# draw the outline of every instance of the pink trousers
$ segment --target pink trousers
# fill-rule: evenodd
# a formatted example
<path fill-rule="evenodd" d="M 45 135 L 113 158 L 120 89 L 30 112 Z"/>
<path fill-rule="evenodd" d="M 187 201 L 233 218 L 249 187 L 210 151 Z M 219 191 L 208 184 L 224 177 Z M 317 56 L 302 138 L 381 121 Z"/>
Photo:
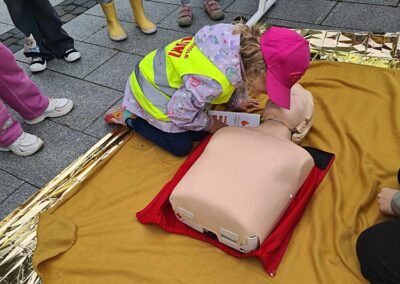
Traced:
<path fill-rule="evenodd" d="M 23 132 L 22 128 L 18 121 L 13 118 L 4 105 L 6 103 L 23 117 L 24 119 L 31 120 L 41 115 L 46 109 L 49 103 L 48 98 L 42 95 L 39 89 L 29 78 L 22 69 L 18 66 L 12 52 L 0 42 L 0 147 L 4 147 L 13 143 Z"/>

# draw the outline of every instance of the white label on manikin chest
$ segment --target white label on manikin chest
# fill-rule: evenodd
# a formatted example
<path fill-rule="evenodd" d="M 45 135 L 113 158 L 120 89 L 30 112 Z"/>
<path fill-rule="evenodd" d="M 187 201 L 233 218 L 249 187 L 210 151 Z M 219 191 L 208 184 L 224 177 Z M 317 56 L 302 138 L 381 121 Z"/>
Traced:
<path fill-rule="evenodd" d="M 210 110 L 209 109 L 208 114 L 225 123 L 230 126 L 243 127 L 256 127 L 260 125 L 260 115 L 258 114 L 254 114 L 237 112 L 217 111 Z"/>

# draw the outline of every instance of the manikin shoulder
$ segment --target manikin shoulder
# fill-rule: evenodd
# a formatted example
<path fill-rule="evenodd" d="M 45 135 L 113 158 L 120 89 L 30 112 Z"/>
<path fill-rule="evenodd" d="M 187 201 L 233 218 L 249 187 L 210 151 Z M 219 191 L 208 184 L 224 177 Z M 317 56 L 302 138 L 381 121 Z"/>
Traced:
<path fill-rule="evenodd" d="M 300 94 L 305 93 L 311 94 L 311 92 L 307 90 L 301 85 L 298 83 L 297 83 L 291 88 L 291 92 L 296 94 Z"/>
<path fill-rule="evenodd" d="M 213 155 L 224 155 L 230 153 L 236 155 L 249 155 L 256 153 L 265 157 L 275 157 L 284 160 L 291 161 L 295 164 L 300 164 L 307 163 L 313 160 L 312 156 L 304 149 L 300 146 L 288 140 L 279 139 L 269 135 L 263 135 L 256 131 L 250 130 L 252 129 L 232 127 L 225 127 L 217 132 L 212 138 L 207 147 L 213 152 Z"/>

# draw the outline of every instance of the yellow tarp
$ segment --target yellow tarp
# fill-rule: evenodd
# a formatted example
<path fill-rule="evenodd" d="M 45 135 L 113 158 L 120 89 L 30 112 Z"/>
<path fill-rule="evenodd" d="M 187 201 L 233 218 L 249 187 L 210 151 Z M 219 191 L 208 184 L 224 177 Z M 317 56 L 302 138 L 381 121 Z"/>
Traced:
<path fill-rule="evenodd" d="M 399 166 L 400 146 L 400 71 L 381 69 L 351 64 L 319 62 L 313 64 L 302 81 L 303 86 L 311 91 L 315 98 L 315 124 L 303 144 L 336 153 L 336 161 L 311 201 L 293 236 L 276 276 L 270 279 L 257 259 L 237 259 L 206 243 L 183 236 L 166 233 L 156 226 L 142 225 L 135 219 L 135 213 L 146 206 L 167 181 L 171 178 L 183 160 L 170 155 L 135 135 L 131 138 L 113 158 L 91 178 L 68 200 L 46 214 L 41 215 L 38 231 L 38 244 L 34 259 L 34 264 L 46 283 L 241 283 L 313 284 L 368 283 L 361 276 L 355 252 L 356 238 L 362 230 L 385 218 L 379 212 L 375 196 L 381 186 L 397 187 L 395 174 Z"/>

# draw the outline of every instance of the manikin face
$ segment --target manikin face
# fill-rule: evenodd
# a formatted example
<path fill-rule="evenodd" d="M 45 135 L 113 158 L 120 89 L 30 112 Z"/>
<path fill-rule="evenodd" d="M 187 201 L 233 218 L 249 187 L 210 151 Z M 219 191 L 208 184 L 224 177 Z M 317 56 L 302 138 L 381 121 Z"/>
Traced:
<path fill-rule="evenodd" d="M 294 129 L 300 125 L 304 122 L 309 120 L 312 118 L 313 110 L 313 99 L 311 94 L 305 90 L 299 85 L 295 85 L 292 89 L 291 93 L 291 97 L 290 110 L 280 107 L 275 104 L 270 100 L 268 101 L 264 110 L 263 117 L 264 121 L 269 119 L 273 119 L 281 121 L 285 123 L 290 129 Z"/>

